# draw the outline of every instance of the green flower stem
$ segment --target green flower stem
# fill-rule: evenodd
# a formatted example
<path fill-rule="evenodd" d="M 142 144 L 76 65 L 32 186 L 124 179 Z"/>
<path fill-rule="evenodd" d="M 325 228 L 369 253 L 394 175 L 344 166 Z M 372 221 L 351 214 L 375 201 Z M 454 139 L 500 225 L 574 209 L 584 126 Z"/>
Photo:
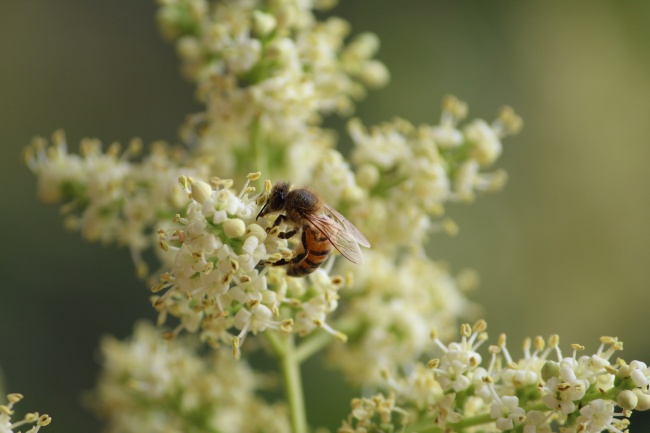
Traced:
<path fill-rule="evenodd" d="M 264 333 L 280 363 L 282 375 L 283 375 L 287 402 L 289 406 L 292 433 L 307 433 L 307 424 L 300 368 L 300 361 L 296 355 L 296 350 L 293 335 L 281 336 L 271 330 Z"/>
<path fill-rule="evenodd" d="M 412 424 L 406 425 L 403 431 L 405 433 L 442 433 L 442 429 L 438 427 L 433 425 L 432 421 L 429 419 L 428 419 Z"/>
<path fill-rule="evenodd" d="M 467 418 L 457 423 L 450 423 L 453 429 L 457 431 L 461 431 L 466 428 L 484 424 L 490 423 L 495 421 L 489 413 L 473 417 Z"/>
<path fill-rule="evenodd" d="M 321 350 L 326 346 L 331 343 L 333 339 L 332 335 L 324 331 L 314 334 L 307 338 L 295 348 L 295 355 L 298 363 L 302 363 L 310 357 Z"/>
<path fill-rule="evenodd" d="M 272 348 L 273 354 L 280 359 L 284 357 L 285 347 L 282 342 L 280 338 L 276 333 L 270 331 L 263 334 L 266 338 Z"/>
<path fill-rule="evenodd" d="M 259 118 L 255 118 L 251 127 L 251 147 L 254 164 L 254 170 L 259 171 L 266 177 L 271 176 L 267 166 L 268 158 L 266 152 L 266 148 L 262 134 L 260 122 Z"/>

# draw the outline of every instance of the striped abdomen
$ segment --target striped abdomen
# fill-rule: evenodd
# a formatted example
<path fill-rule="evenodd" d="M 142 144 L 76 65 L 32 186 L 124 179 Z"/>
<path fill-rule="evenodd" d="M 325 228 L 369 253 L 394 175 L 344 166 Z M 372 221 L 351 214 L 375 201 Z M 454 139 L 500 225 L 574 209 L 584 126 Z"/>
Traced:
<path fill-rule="evenodd" d="M 301 260 L 289 265 L 287 271 L 287 275 L 300 277 L 313 272 L 325 261 L 332 250 L 332 245 L 328 239 L 318 230 L 309 225 L 304 225 L 302 232 L 302 247 L 297 256 L 299 259 L 301 255 L 305 255 Z"/>

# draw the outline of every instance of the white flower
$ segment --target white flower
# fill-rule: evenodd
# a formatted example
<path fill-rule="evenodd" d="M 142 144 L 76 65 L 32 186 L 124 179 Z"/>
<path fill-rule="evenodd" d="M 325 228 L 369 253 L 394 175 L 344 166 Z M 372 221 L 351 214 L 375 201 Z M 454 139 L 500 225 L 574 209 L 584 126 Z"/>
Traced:
<path fill-rule="evenodd" d="M 525 419 L 525 413 L 524 409 L 518 406 L 518 398 L 514 396 L 502 396 L 499 400 L 495 400 L 490 407 L 490 415 L 495 421 L 496 427 L 501 431 L 513 429 L 516 424 L 521 424 Z"/>
<path fill-rule="evenodd" d="M 436 337 L 434 341 L 444 352 L 437 367 L 433 369 L 442 388 L 446 391 L 452 390 L 457 393 L 467 389 L 471 384 L 471 373 L 481 364 L 482 358 L 475 350 L 484 342 L 484 338 L 479 338 L 480 333 L 484 331 L 484 322 L 478 322 L 473 332 L 469 325 L 462 325 L 462 339 L 460 343 L 453 342 L 446 346 Z"/>
<path fill-rule="evenodd" d="M 647 391 L 648 389 L 648 385 L 650 382 L 650 368 L 643 362 L 634 360 L 630 364 L 630 376 L 634 382 L 635 385 Z"/>
<path fill-rule="evenodd" d="M 493 129 L 484 121 L 480 120 L 476 120 L 464 128 L 464 133 L 467 140 L 474 146 L 472 151 L 477 162 L 482 166 L 490 166 L 500 156 L 502 149 L 502 145 L 500 140 Z"/>
<path fill-rule="evenodd" d="M 575 411 L 576 407 L 575 401 L 579 400 L 584 396 L 588 386 L 588 382 L 583 380 L 576 380 L 564 381 L 558 377 L 553 377 L 546 382 L 543 390 L 547 393 L 540 399 L 545 405 L 551 409 L 558 410 L 563 414 L 569 414 Z"/>
<path fill-rule="evenodd" d="M 543 412 L 533 410 L 526 413 L 526 424 L 523 429 L 523 433 L 551 433 L 551 428 L 548 422 L 550 417 L 550 415 Z"/>
<path fill-rule="evenodd" d="M 580 409 L 580 417 L 578 417 L 578 421 L 583 427 L 583 431 L 586 433 L 598 433 L 606 429 L 607 429 L 615 433 L 621 433 L 620 430 L 613 426 L 612 422 L 614 419 L 614 402 L 600 399 L 597 399 Z"/>

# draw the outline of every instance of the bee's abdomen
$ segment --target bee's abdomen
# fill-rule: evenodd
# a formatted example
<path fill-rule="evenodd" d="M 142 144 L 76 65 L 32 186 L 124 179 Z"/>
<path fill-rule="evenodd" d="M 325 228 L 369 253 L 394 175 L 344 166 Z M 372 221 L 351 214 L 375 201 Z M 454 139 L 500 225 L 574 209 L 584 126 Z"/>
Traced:
<path fill-rule="evenodd" d="M 303 276 L 314 272 L 317 268 L 323 264 L 331 252 L 333 246 L 326 237 L 319 231 L 309 226 L 303 227 L 303 243 L 305 247 L 306 255 L 302 261 L 290 265 L 287 270 L 287 274 L 291 276 Z"/>

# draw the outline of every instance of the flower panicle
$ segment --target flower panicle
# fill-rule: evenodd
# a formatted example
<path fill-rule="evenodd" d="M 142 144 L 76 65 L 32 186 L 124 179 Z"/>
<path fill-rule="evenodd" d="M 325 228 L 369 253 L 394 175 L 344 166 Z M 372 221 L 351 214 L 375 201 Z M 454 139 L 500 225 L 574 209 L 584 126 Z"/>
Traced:
<path fill-rule="evenodd" d="M 604 338 L 596 353 L 586 355 L 584 346 L 573 344 L 571 354 L 564 354 L 559 347 L 559 336 L 551 336 L 547 345 L 541 337 L 524 341 L 522 358 L 515 360 L 507 347 L 505 333 L 500 336 L 496 345 L 489 346 L 489 356 L 485 363 L 476 350 L 487 338 L 485 321 L 479 321 L 472 327 L 464 324 L 461 328 L 461 341 L 445 344 L 440 341 L 436 332 L 432 333 L 433 344 L 441 354 L 405 375 L 384 374 L 386 386 L 392 394 L 396 405 L 417 416 L 409 418 L 408 424 L 401 424 L 405 432 L 436 427 L 455 431 L 486 424 L 493 424 L 497 431 L 509 431 L 517 427 L 526 432 L 550 432 L 552 423 L 573 432 L 600 432 L 604 430 L 620 433 L 628 428 L 631 411 L 650 409 L 650 370 L 644 362 L 632 361 L 629 365 L 619 358 L 613 359 L 614 354 L 623 348 L 618 339 Z"/>

